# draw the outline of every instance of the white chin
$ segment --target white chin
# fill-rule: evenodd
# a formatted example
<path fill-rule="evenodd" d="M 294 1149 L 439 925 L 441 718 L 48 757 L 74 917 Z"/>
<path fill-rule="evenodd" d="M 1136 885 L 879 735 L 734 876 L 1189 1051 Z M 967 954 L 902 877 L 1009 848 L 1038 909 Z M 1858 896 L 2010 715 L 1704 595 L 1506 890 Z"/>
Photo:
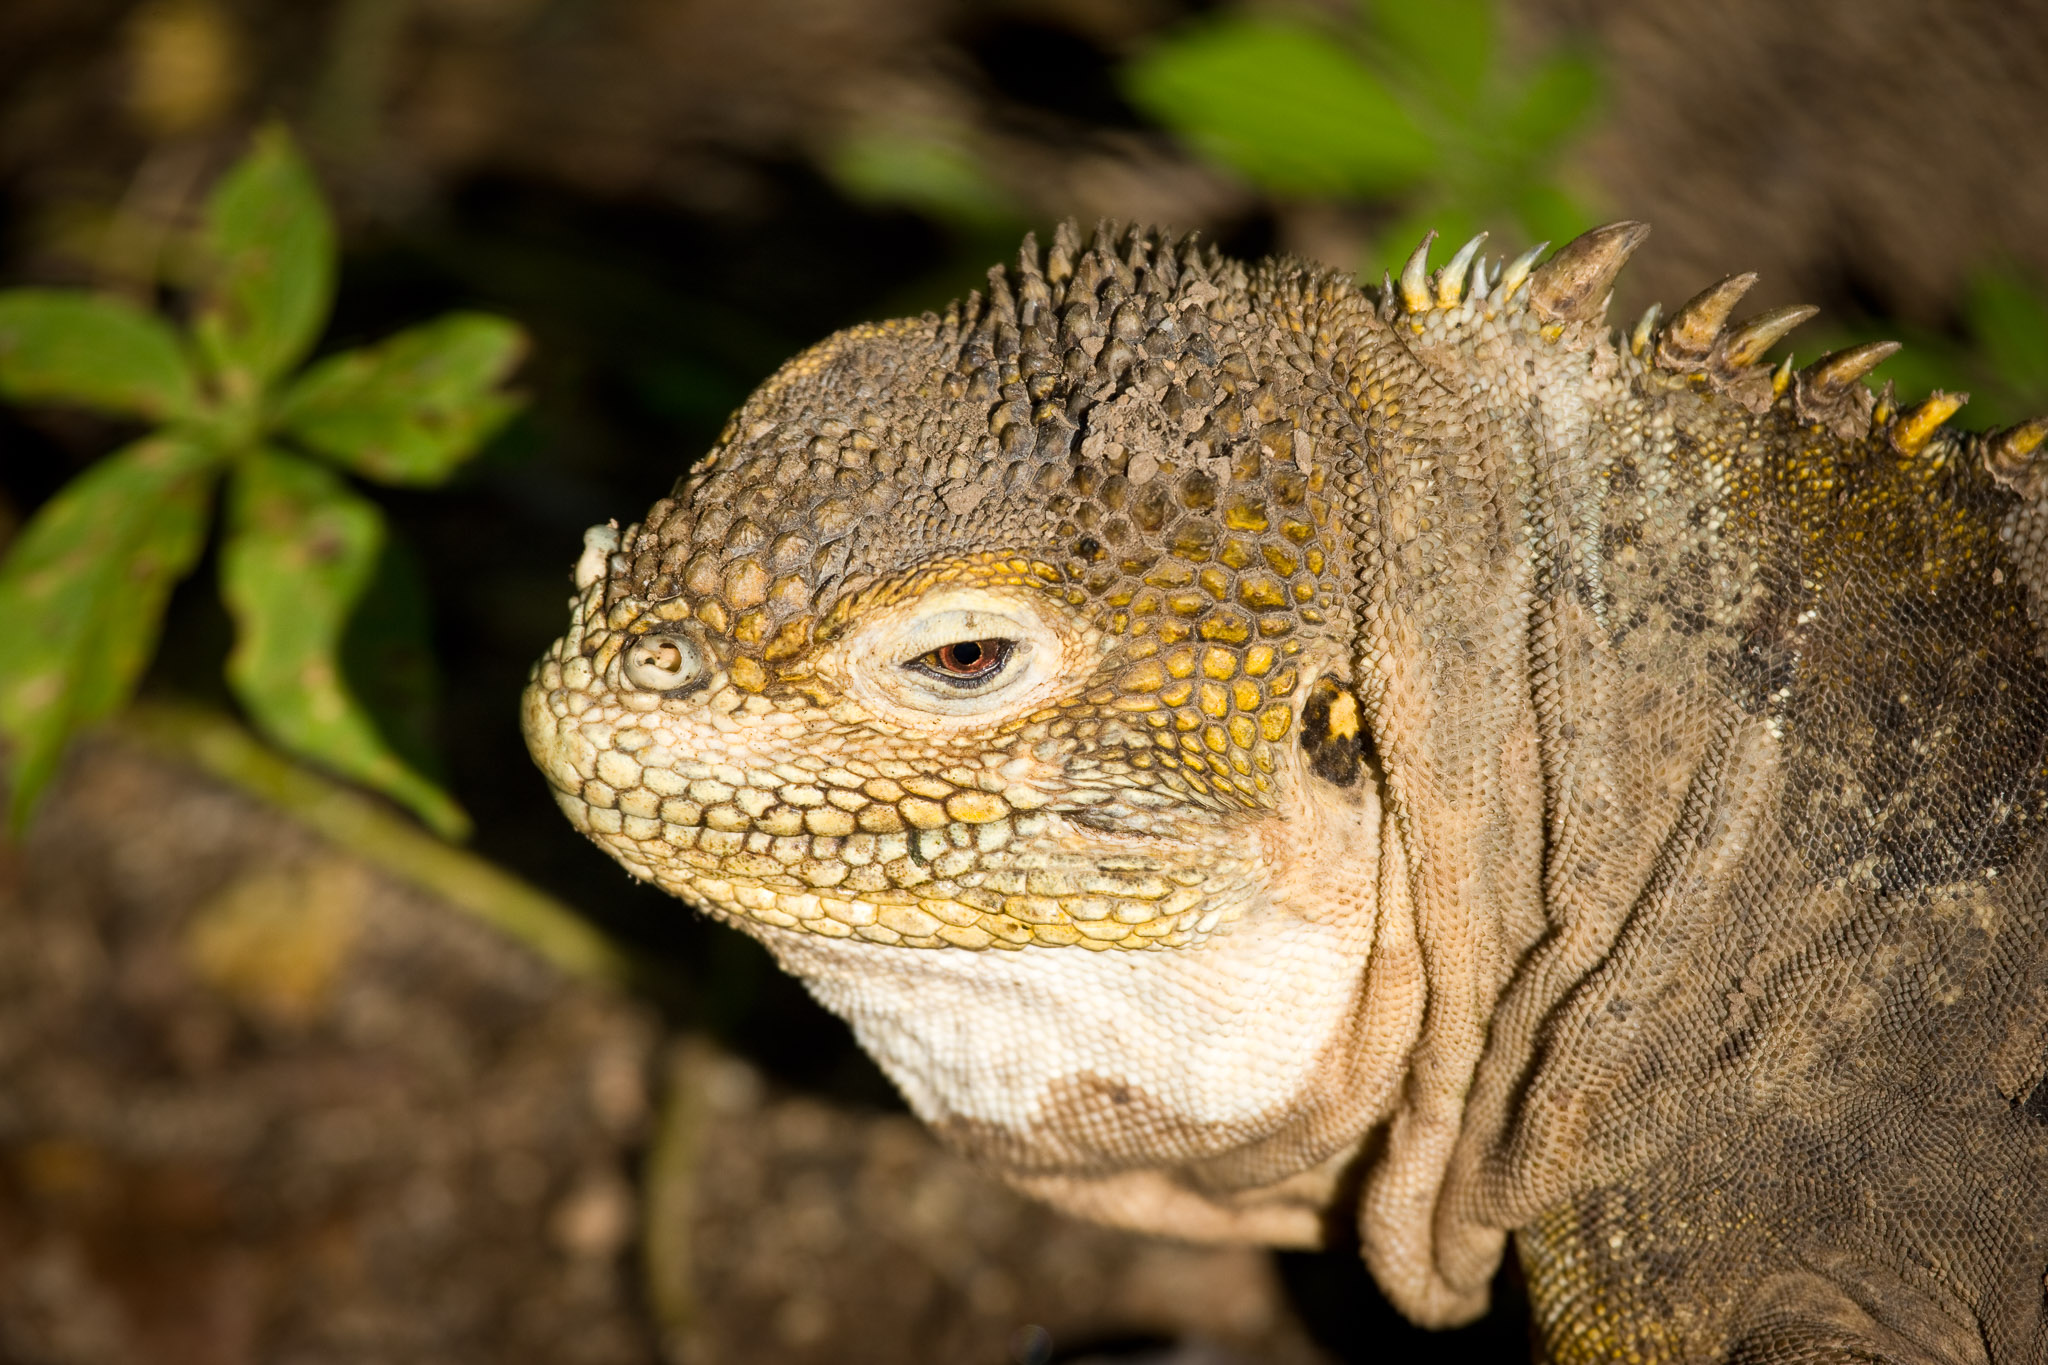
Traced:
<path fill-rule="evenodd" d="M 1109 951 L 1032 947 L 1017 952 L 913 950 L 780 930 L 753 930 L 822 1003 L 846 1019 L 922 1119 L 938 1128 L 990 1130 L 1010 1159 L 1041 1167 L 1074 1161 L 1119 1166 L 1214 1155 L 1268 1137 L 1288 1122 L 1354 1014 L 1373 938 L 1368 925 L 1313 922 L 1263 904 L 1200 945 L 1163 951 Z M 1135 1100 L 1104 1107 L 1077 1100 L 1106 1090 Z"/>

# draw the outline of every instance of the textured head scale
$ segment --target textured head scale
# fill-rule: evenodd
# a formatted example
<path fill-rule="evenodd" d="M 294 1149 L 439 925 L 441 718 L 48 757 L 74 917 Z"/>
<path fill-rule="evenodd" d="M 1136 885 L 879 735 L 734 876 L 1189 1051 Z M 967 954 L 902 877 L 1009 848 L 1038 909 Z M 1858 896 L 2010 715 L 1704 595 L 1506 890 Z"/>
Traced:
<path fill-rule="evenodd" d="M 1045 594 L 1086 620 L 1092 676 L 999 727 L 1005 760 L 1027 750 L 1088 791 L 1032 790 L 985 777 L 955 750 L 941 777 L 930 737 L 904 736 L 903 774 L 849 768 L 828 801 L 807 776 L 798 804 L 715 794 L 732 783 L 700 778 L 635 816 L 574 767 L 554 771 L 572 815 L 600 834 L 653 842 L 620 855 L 696 895 L 709 865 L 662 871 L 659 862 L 689 853 L 722 867 L 724 841 L 697 832 L 796 840 L 878 836 L 942 846 L 948 826 L 994 823 L 1035 801 L 1137 804 L 1164 796 L 1221 811 L 1274 805 L 1275 743 L 1293 727 L 1305 633 L 1327 625 L 1333 610 L 1324 476 L 1268 386 L 1257 383 L 1238 331 L 1248 306 L 1243 269 L 1190 244 L 1104 227 L 1084 251 L 1067 224 L 1044 262 L 1028 237 L 1015 270 L 992 270 L 989 290 L 937 317 L 850 329 L 791 361 L 740 411 L 712 456 L 585 567 L 584 621 L 547 667 L 581 665 L 617 682 L 635 641 L 665 641 L 703 664 L 674 694 L 620 697 L 629 708 L 802 716 L 822 724 L 838 699 L 819 673 L 819 658 L 874 614 L 947 585 Z M 898 853 L 909 875 L 893 881 L 906 903 L 946 900 L 942 917 L 896 915 L 920 932 L 857 924 L 868 937 L 955 944 L 1186 941 L 1197 932 L 1192 893 L 1152 894 L 1150 910 L 1096 903 L 1057 910 L 1043 899 L 982 892 L 931 872 L 936 849 Z M 773 865 L 772 882 L 830 921 L 807 857 Z M 807 740 L 788 755 L 798 767 L 819 766 Z"/>
<path fill-rule="evenodd" d="M 713 455 L 627 534 L 606 572 L 607 621 L 695 623 L 745 693 L 801 683 L 807 651 L 838 636 L 861 611 L 916 589 L 917 575 L 1035 584 L 1077 605 L 1093 599 L 1112 607 L 1105 629 L 1150 635 L 1165 646 L 1202 642 L 1245 656 L 1268 676 L 1277 642 L 1325 616 L 1315 590 L 1324 565 L 1306 458 L 1297 458 L 1290 428 L 1259 450 L 1258 388 L 1236 327 L 1245 309 L 1244 270 L 1190 244 L 1104 227 L 1084 251 L 1064 224 L 1046 261 L 1027 237 L 1014 271 L 992 270 L 989 290 L 937 317 L 848 330 L 790 362 L 743 408 Z M 1257 801 L 1262 781 L 1244 765 L 1172 764 L 1176 789 L 1227 804 Z M 1257 724 L 1264 705 L 1240 689 L 1208 720 Z M 1211 683 L 1238 676 L 1213 648 L 1204 655 Z M 1185 648 L 1158 666 L 1186 679 Z"/>

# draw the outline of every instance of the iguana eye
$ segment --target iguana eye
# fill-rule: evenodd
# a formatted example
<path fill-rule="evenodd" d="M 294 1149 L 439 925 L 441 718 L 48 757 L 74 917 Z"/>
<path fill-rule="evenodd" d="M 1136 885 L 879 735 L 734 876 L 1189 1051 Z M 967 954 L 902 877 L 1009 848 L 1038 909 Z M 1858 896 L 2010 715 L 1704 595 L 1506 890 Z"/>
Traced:
<path fill-rule="evenodd" d="M 1014 647 L 1014 642 L 1003 637 L 951 642 L 930 651 L 909 662 L 908 666 L 956 686 L 969 687 L 986 682 L 1002 671 Z"/>

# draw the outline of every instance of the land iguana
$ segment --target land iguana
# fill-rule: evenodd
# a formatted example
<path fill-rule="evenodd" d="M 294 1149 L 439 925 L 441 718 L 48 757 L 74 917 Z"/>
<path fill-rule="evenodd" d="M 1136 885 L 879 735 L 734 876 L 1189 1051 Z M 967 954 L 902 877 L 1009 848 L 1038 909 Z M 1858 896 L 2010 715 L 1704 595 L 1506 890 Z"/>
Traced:
<path fill-rule="evenodd" d="M 1940 393 L 1907 410 L 1863 382 L 1890 342 L 1848 349 L 1797 371 L 1761 359 L 1811 308 L 1729 322 L 1753 275 L 1735 275 L 1621 338 L 1604 321 L 1613 279 L 1648 229 L 1622 222 L 1491 269 L 1473 242 L 1431 274 L 1427 243 L 1376 291 L 1295 260 L 1247 266 L 1171 234 L 1066 226 L 946 313 L 847 329 L 792 360 L 745 403 L 712 451 L 636 524 L 588 534 L 568 630 L 537 666 L 523 704 L 527 740 L 569 819 L 628 869 L 758 938 L 852 1028 L 932 1129 L 1021 1188 L 1084 1216 L 1175 1236 L 1308 1246 L 1351 1235 L 1391 1301 L 1422 1324 L 1477 1315 L 1512 1235 L 1547 1359 L 2047 1361 L 2048 1188 L 2048 419 L 1974 436 L 1943 427 L 1963 398 Z"/>

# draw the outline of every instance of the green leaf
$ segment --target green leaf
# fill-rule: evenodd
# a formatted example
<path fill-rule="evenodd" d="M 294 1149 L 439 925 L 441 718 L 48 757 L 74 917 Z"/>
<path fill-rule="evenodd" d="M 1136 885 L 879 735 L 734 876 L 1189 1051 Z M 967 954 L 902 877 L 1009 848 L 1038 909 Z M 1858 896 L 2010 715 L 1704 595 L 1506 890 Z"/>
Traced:
<path fill-rule="evenodd" d="M 1402 67 L 1424 77 L 1448 98 L 1439 100 L 1451 113 L 1458 106 L 1473 106 L 1479 101 L 1495 57 L 1496 35 L 1494 0 L 1371 0 L 1367 7 L 1372 27 Z"/>
<path fill-rule="evenodd" d="M 400 759 L 433 781 L 443 780 L 443 765 L 435 743 L 439 728 L 440 678 L 432 646 L 431 596 L 419 558 L 399 536 L 388 537 L 368 582 L 350 616 L 338 650 L 345 683 Z"/>
<path fill-rule="evenodd" d="M 1566 140 L 1584 126 L 1597 109 L 1604 94 L 1599 66 L 1589 55 L 1574 51 L 1563 51 L 1550 56 L 1522 86 L 1504 123 L 1502 140 L 1511 147 L 1514 158 L 1524 164 L 1552 156 Z"/>
<path fill-rule="evenodd" d="M 1302 195 L 1373 194 L 1407 187 L 1431 172 L 1436 149 L 1403 106 L 1358 56 L 1326 33 L 1303 25 L 1243 16 L 1225 16 L 1189 26 L 1157 44 L 1122 69 L 1128 97 L 1205 154 L 1270 191 Z"/>
<path fill-rule="evenodd" d="M 337 653 L 351 610 L 371 578 L 386 536 L 382 514 L 328 469 L 292 455 L 265 449 L 239 465 L 230 490 L 228 535 L 221 554 L 221 591 L 238 630 L 227 668 L 228 680 L 260 730 L 281 747 L 384 793 L 408 807 L 444 837 L 458 838 L 467 833 L 470 821 L 447 794 L 408 767 L 392 752 L 344 683 Z"/>
<path fill-rule="evenodd" d="M 1983 271 L 1971 283 L 1966 304 L 1967 323 L 1993 373 L 2019 396 L 2037 400 L 2048 393 L 2048 301 L 2028 276 L 2012 267 Z"/>
<path fill-rule="evenodd" d="M 234 403 L 250 403 L 267 384 L 304 358 L 325 322 L 332 299 L 335 270 L 334 231 L 317 183 L 286 132 L 275 125 L 260 133 L 251 152 L 222 179 L 208 200 L 200 243 L 207 273 L 194 320 L 194 334 L 224 396 Z"/>
<path fill-rule="evenodd" d="M 190 416 L 197 407 L 196 385 L 177 336 L 163 322 L 124 300 L 65 290 L 21 289 L 0 293 L 0 394 L 15 402 L 73 405 L 160 423 Z"/>
<path fill-rule="evenodd" d="M 215 453 L 194 440 L 158 435 L 115 453 L 67 484 L 33 518 L 0 568 L 0 729 L 12 746 L 11 824 L 18 831 L 51 776 L 71 735 L 124 705 L 155 649 L 164 604 L 171 587 L 188 571 L 203 545 Z"/>
<path fill-rule="evenodd" d="M 477 313 L 455 313 L 398 334 L 374 346 L 335 355 L 312 368 L 292 386 L 275 414 L 281 429 L 310 448 L 367 477 L 401 485 L 439 483 L 495 433 L 518 408 L 518 400 L 495 389 L 525 354 L 522 330 L 505 319 Z"/>

